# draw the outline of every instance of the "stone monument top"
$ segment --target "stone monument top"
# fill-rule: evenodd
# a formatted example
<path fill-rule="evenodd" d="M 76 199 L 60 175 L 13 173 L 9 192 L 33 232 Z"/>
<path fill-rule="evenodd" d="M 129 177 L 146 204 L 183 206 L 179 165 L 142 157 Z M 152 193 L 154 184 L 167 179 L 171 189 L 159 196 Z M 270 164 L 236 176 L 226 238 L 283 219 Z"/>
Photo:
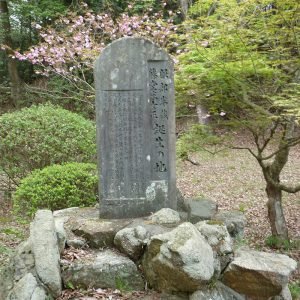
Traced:
<path fill-rule="evenodd" d="M 167 53 L 148 40 L 141 38 L 132 38 L 126 37 L 113 42 L 105 48 L 96 62 L 94 71 L 96 92 L 96 111 L 97 131 L 98 165 L 100 169 L 99 191 L 100 197 L 100 218 L 127 218 L 144 216 L 165 207 L 176 209 L 175 146 L 175 114 L 173 68 L 172 61 Z"/>

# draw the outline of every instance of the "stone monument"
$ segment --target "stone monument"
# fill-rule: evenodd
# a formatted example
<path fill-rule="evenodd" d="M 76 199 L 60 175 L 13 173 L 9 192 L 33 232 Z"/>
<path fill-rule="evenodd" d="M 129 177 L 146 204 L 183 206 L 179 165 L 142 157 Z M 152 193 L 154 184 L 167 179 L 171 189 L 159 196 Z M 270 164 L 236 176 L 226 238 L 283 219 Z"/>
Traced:
<path fill-rule="evenodd" d="M 98 164 L 100 171 L 99 190 L 100 202 L 100 218 L 127 218 L 145 216 L 164 207 L 176 209 L 175 147 L 175 114 L 173 68 L 172 61 L 167 53 L 148 40 L 138 38 L 126 37 L 113 42 L 105 48 L 96 62 L 94 71 L 96 92 L 96 108 Z"/>

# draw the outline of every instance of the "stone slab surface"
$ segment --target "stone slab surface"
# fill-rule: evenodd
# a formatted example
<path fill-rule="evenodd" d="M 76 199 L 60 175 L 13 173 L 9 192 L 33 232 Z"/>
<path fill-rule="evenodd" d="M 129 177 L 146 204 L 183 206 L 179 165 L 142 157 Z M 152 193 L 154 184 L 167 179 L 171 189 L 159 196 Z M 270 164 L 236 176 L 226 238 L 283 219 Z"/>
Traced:
<path fill-rule="evenodd" d="M 95 64 L 96 108 L 98 156 L 100 169 L 99 189 L 100 193 L 100 217 L 105 218 L 127 218 L 144 216 L 165 207 L 176 209 L 175 148 L 175 114 L 174 95 L 173 62 L 167 53 L 148 40 L 141 38 L 132 38 L 126 37 L 113 42 L 104 49 Z"/>
<path fill-rule="evenodd" d="M 103 251 L 93 251 L 92 254 L 85 258 L 77 260 L 69 264 L 65 264 L 63 267 L 62 275 L 65 285 L 71 284 L 75 287 L 94 288 L 115 288 L 133 290 L 144 290 L 144 283 L 142 277 L 133 261 L 123 255 L 111 250 L 105 250 Z"/>
<path fill-rule="evenodd" d="M 211 200 L 205 199 L 190 199 L 187 201 L 188 213 L 188 221 L 194 224 L 200 221 L 209 220 L 210 220 L 214 217 L 217 212 L 217 206 L 215 202 Z"/>
<path fill-rule="evenodd" d="M 246 295 L 250 297 L 264 297 L 266 298 L 275 296 L 280 294 L 283 288 L 285 288 L 292 272 L 296 270 L 297 262 L 285 255 L 279 254 L 262 252 L 251 250 L 240 250 L 235 253 L 235 257 L 225 271 L 223 281 L 226 285 L 238 292 Z"/>

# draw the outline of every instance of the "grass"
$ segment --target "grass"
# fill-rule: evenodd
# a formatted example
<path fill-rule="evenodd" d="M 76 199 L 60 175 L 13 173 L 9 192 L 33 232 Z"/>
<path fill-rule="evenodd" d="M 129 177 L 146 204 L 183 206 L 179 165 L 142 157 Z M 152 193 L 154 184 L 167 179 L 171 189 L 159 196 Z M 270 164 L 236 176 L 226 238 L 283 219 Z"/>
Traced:
<path fill-rule="evenodd" d="M 300 281 L 296 281 L 298 282 L 294 282 L 290 284 L 289 283 L 289 287 L 292 297 L 293 300 L 299 300 L 300 298 Z"/>
<path fill-rule="evenodd" d="M 15 228 L 6 227 L 8 228 L 4 228 L 0 230 L 0 233 L 3 233 L 7 235 L 13 235 L 21 239 L 25 238 L 24 237 L 24 233 L 20 230 Z"/>
<path fill-rule="evenodd" d="M 0 254 L 5 254 L 6 255 L 10 253 L 11 251 L 11 249 L 5 246 L 0 244 Z"/>

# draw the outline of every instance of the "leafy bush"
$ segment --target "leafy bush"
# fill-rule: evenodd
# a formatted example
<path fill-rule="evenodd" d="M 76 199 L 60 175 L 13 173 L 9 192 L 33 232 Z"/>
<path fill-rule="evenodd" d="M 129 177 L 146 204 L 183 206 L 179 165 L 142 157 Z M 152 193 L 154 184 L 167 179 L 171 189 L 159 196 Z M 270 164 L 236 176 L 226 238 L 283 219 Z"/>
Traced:
<path fill-rule="evenodd" d="M 4 171 L 9 178 L 17 185 L 22 178 L 35 169 L 40 169 L 53 164 L 59 164 L 65 162 L 94 162 L 96 153 L 95 138 L 95 125 L 90 121 L 76 114 L 56 106 L 49 104 L 44 105 L 33 106 L 11 113 L 7 113 L 0 116 L 0 170 Z"/>
<path fill-rule="evenodd" d="M 98 178 L 95 164 L 73 162 L 62 165 L 53 165 L 40 170 L 36 170 L 22 180 L 13 197 L 15 212 L 29 215 L 33 215 L 37 209 L 47 209 L 56 210 L 76 206 L 87 206 L 95 204 Z"/>

